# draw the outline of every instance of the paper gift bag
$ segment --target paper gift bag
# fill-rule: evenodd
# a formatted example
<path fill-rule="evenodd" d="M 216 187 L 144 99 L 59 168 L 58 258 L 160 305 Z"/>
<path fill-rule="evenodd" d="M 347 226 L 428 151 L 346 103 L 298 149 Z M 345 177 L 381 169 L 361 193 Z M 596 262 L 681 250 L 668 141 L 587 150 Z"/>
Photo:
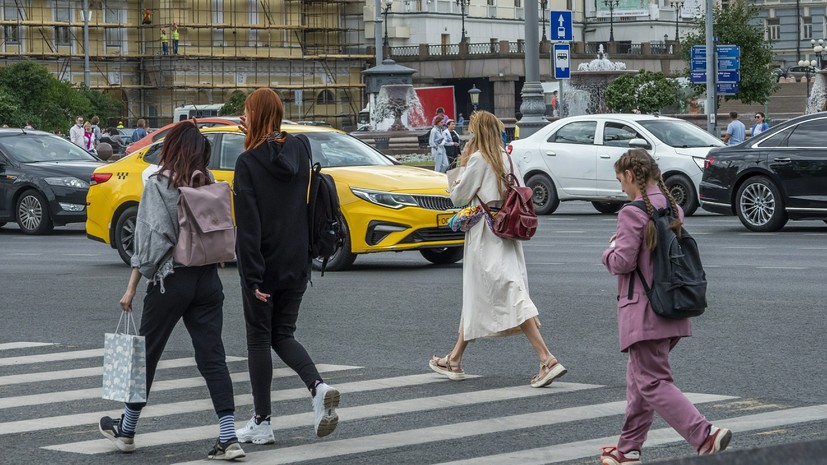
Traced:
<path fill-rule="evenodd" d="M 145 337 L 137 335 L 137 331 L 131 312 L 123 312 L 129 314 L 125 321 L 123 313 L 114 333 L 106 333 L 104 345 L 103 384 L 102 398 L 131 403 L 146 402 L 147 393 L 146 370 L 146 356 Z M 131 320 L 134 334 L 129 334 L 129 324 Z M 122 320 L 125 322 L 124 332 L 120 332 Z"/>

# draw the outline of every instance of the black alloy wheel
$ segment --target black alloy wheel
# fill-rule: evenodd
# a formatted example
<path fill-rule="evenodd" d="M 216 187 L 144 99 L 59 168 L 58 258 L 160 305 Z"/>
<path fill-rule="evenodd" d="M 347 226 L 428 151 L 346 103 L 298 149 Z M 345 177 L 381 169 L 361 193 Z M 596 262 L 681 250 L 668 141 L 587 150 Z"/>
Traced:
<path fill-rule="evenodd" d="M 134 252 L 134 246 L 135 232 L 137 217 L 138 206 L 131 206 L 122 212 L 116 223 L 114 238 L 115 247 L 124 263 L 131 266 L 131 258 Z"/>
<path fill-rule="evenodd" d="M 50 216 L 48 204 L 43 194 L 36 190 L 31 189 L 24 192 L 18 199 L 16 206 L 16 217 L 18 225 L 23 233 L 33 235 L 40 235 L 47 234 L 52 231 L 54 227 Z"/>
<path fill-rule="evenodd" d="M 440 248 L 420 249 L 419 251 L 422 256 L 431 263 L 438 265 L 444 265 L 456 263 L 463 258 L 464 247 L 461 246 L 457 247 L 448 247 Z"/>
<path fill-rule="evenodd" d="M 784 202 L 778 189 L 770 179 L 764 176 L 755 176 L 745 181 L 740 187 L 736 196 L 736 211 L 740 220 L 747 229 L 758 232 L 771 232 L 779 230 L 787 223 L 788 219 L 784 206 Z"/>
<path fill-rule="evenodd" d="M 699 206 L 699 201 L 697 193 L 691 181 L 686 177 L 682 175 L 674 175 L 665 180 L 665 184 L 671 195 L 680 208 L 684 211 L 685 216 L 691 216 L 695 213 Z"/>
<path fill-rule="evenodd" d="M 536 215 L 545 215 L 552 214 L 558 207 L 560 202 L 554 184 L 550 178 L 543 174 L 535 174 L 526 181 L 526 186 L 531 188 L 533 192 L 533 201 Z"/>

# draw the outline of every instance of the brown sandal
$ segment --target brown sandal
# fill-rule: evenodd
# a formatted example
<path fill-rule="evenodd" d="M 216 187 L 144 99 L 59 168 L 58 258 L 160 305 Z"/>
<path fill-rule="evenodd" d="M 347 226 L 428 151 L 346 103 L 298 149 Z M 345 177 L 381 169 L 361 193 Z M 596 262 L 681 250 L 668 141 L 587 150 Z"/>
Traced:
<path fill-rule="evenodd" d="M 465 379 L 465 375 L 464 371 L 459 364 L 455 365 L 452 364 L 449 358 L 451 354 L 449 354 L 440 359 L 438 356 L 433 356 L 429 363 L 429 367 L 435 372 L 445 376 L 452 380 L 458 381 Z"/>
<path fill-rule="evenodd" d="M 531 378 L 531 386 L 537 388 L 548 386 L 554 381 L 567 373 L 567 369 L 558 363 L 557 359 L 552 354 L 545 362 L 540 365 L 540 372 Z"/>

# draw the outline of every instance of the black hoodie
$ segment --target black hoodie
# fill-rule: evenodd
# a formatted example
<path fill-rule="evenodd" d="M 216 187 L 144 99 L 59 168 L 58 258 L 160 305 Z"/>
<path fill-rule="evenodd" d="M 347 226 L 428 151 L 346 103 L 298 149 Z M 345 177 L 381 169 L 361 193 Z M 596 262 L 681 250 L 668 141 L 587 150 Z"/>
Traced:
<path fill-rule="evenodd" d="M 309 281 L 311 261 L 309 254 L 309 239 L 307 219 L 307 199 L 310 165 L 306 146 L 293 136 L 288 135 L 284 143 L 266 142 L 241 154 L 236 163 L 234 182 L 234 203 L 237 228 L 237 243 L 236 248 L 238 268 L 243 284 L 250 290 L 258 289 L 266 293 L 279 289 L 289 289 L 301 287 Z"/>

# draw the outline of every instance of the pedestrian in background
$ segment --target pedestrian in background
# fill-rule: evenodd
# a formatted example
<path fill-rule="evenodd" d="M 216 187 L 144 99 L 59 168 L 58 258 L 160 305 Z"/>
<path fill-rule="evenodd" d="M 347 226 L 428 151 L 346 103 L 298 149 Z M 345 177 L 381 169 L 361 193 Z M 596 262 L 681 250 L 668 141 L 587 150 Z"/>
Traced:
<path fill-rule="evenodd" d="M 442 117 L 444 122 L 448 117 L 445 113 L 443 107 L 438 107 L 436 110 L 436 114 L 433 118 L 432 121 L 432 125 L 436 125 L 436 120 L 438 117 Z"/>
<path fill-rule="evenodd" d="M 457 126 L 461 128 L 463 128 L 465 125 L 466 121 L 464 117 L 463 113 L 459 113 L 457 121 Z"/>
<path fill-rule="evenodd" d="M 23 129 L 30 130 L 34 130 L 34 128 L 31 120 L 27 120 Z"/>
<path fill-rule="evenodd" d="M 450 141 L 450 137 L 446 137 L 443 126 L 444 124 L 444 116 L 438 115 L 435 119 L 429 138 L 429 146 L 431 149 L 432 158 L 434 161 L 434 170 L 443 173 L 447 172 L 449 165 L 446 153 L 446 146 Z"/>
<path fill-rule="evenodd" d="M 101 130 L 99 126 L 100 118 L 96 115 L 91 118 L 90 122 L 95 139 L 94 143 L 96 147 L 100 143 L 101 137 Z"/>
<path fill-rule="evenodd" d="M 568 372 L 550 352 L 541 335 L 537 308 L 529 296 L 525 259 L 521 241 L 504 239 L 494 234 L 487 219 L 482 218 L 466 232 L 463 261 L 462 309 L 457 340 L 453 349 L 444 357 L 433 356 L 428 365 L 432 370 L 453 380 L 463 380 L 465 376 L 461 361 L 469 342 L 478 338 L 513 335 L 522 332 L 528 339 L 540 362 L 540 371 L 529 380 L 532 387 L 545 387 Z M 504 200 L 506 188 L 505 178 L 512 166 L 516 177 L 522 179 L 516 164 L 510 163 L 509 157 L 502 148 L 500 136 L 504 125 L 492 113 L 477 110 L 471 117 L 468 129 L 474 137 L 467 144 L 460 161 L 460 172 L 450 192 L 452 203 L 457 206 L 488 204 L 491 208 L 499 208 Z"/>
<path fill-rule="evenodd" d="M 769 129 L 768 122 L 767 124 L 765 120 L 765 116 L 763 112 L 756 112 L 754 117 L 755 123 L 752 128 L 751 133 L 751 137 L 756 136 L 765 131 Z"/>
<path fill-rule="evenodd" d="M 745 139 L 745 126 L 738 118 L 738 113 L 734 111 L 729 113 L 730 121 L 727 127 L 726 132 L 721 139 L 728 145 L 736 145 L 742 143 Z"/>
<path fill-rule="evenodd" d="M 310 170 L 310 153 L 301 139 L 281 131 L 284 110 L 281 100 L 273 90 L 262 87 L 247 97 L 241 124 L 246 130 L 245 149 L 236 162 L 234 182 L 235 217 L 238 225 L 237 250 L 237 265 L 241 280 L 243 305 L 247 336 L 248 364 L 254 407 L 253 415 L 244 428 L 236 431 L 240 441 L 267 444 L 275 442 L 271 422 L 271 387 L 273 370 L 271 350 L 301 377 L 311 395 L 316 436 L 323 437 L 333 432 L 339 420 L 335 411 L 340 399 L 339 391 L 324 382 L 306 349 L 294 337 L 299 310 L 310 277 L 311 263 L 307 217 L 307 194 Z"/>
<path fill-rule="evenodd" d="M 146 123 L 144 119 L 138 119 L 136 124 L 136 128 L 133 132 L 131 136 L 131 141 L 132 143 L 136 142 L 140 140 L 147 135 L 146 127 Z"/>
<path fill-rule="evenodd" d="M 77 116 L 74 125 L 70 128 L 69 133 L 69 138 L 71 142 L 82 148 L 85 148 L 84 135 L 84 118 L 81 116 Z"/>
<path fill-rule="evenodd" d="M 161 152 L 159 162 L 163 170 L 150 176 L 146 182 L 138 210 L 134 236 L 134 253 L 131 259 L 132 270 L 126 291 L 120 301 L 123 311 L 130 312 L 141 275 L 150 281 L 144 299 L 139 335 L 145 336 L 147 393 L 149 395 L 158 363 L 174 327 L 182 319 L 191 338 L 199 371 L 205 380 L 219 423 L 219 437 L 208 453 L 208 458 L 230 460 L 246 456 L 235 435 L 233 386 L 227 366 L 222 338 L 224 295 L 216 264 L 184 267 L 174 262 L 172 252 L 178 240 L 179 229 L 177 205 L 180 187 L 187 186 L 196 169 L 208 175 L 211 182 L 215 180 L 208 169 L 211 153 L 211 145 L 194 124 L 182 123 L 173 126 L 166 137 Z M 123 452 L 135 451 L 134 437 L 139 416 L 146 403 L 126 403 L 121 419 L 101 418 L 98 429 Z"/>
<path fill-rule="evenodd" d="M 86 121 L 83 126 L 82 144 L 83 142 L 82 148 L 88 152 L 92 154 L 96 154 L 96 149 L 95 138 L 91 123 Z"/>
<path fill-rule="evenodd" d="M 656 413 L 692 445 L 700 456 L 725 450 L 731 438 L 729 429 L 715 427 L 705 419 L 690 400 L 674 385 L 668 355 L 683 337 L 691 337 L 691 323 L 689 319 L 674 320 L 661 317 L 652 309 L 641 282 L 635 283 L 636 270 L 640 270 L 644 280 L 651 282 L 653 278 L 652 252 L 657 245 L 657 233 L 651 215 L 654 210 L 669 206 L 679 219 L 669 227 L 679 233 L 684 215 L 669 193 L 655 160 L 643 149 L 631 149 L 620 157 L 614 165 L 617 179 L 630 201 L 642 200 L 646 207 L 646 212 L 634 206 L 622 208 L 618 215 L 616 232 L 609 238 L 610 246 L 603 253 L 602 260 L 608 271 L 618 277 L 617 296 L 617 313 L 620 351 L 628 353 L 626 384 L 627 405 L 625 419 L 617 445 L 603 448 L 601 459 L 603 465 L 632 465 L 640 463 L 641 450 Z"/>
<path fill-rule="evenodd" d="M 177 23 L 173 22 L 171 26 L 172 40 L 172 47 L 174 55 L 178 55 L 179 39 L 179 29 Z"/>
<path fill-rule="evenodd" d="M 161 29 L 160 34 L 161 43 L 162 47 L 162 54 L 164 55 L 168 55 L 169 40 L 168 37 L 167 32 L 165 29 Z"/>
<path fill-rule="evenodd" d="M 455 161 L 458 157 L 460 153 L 460 138 L 456 130 L 456 124 L 454 120 L 449 119 L 444 130 L 444 136 L 451 141 L 445 144 L 445 149 L 449 167 L 455 166 Z"/>

